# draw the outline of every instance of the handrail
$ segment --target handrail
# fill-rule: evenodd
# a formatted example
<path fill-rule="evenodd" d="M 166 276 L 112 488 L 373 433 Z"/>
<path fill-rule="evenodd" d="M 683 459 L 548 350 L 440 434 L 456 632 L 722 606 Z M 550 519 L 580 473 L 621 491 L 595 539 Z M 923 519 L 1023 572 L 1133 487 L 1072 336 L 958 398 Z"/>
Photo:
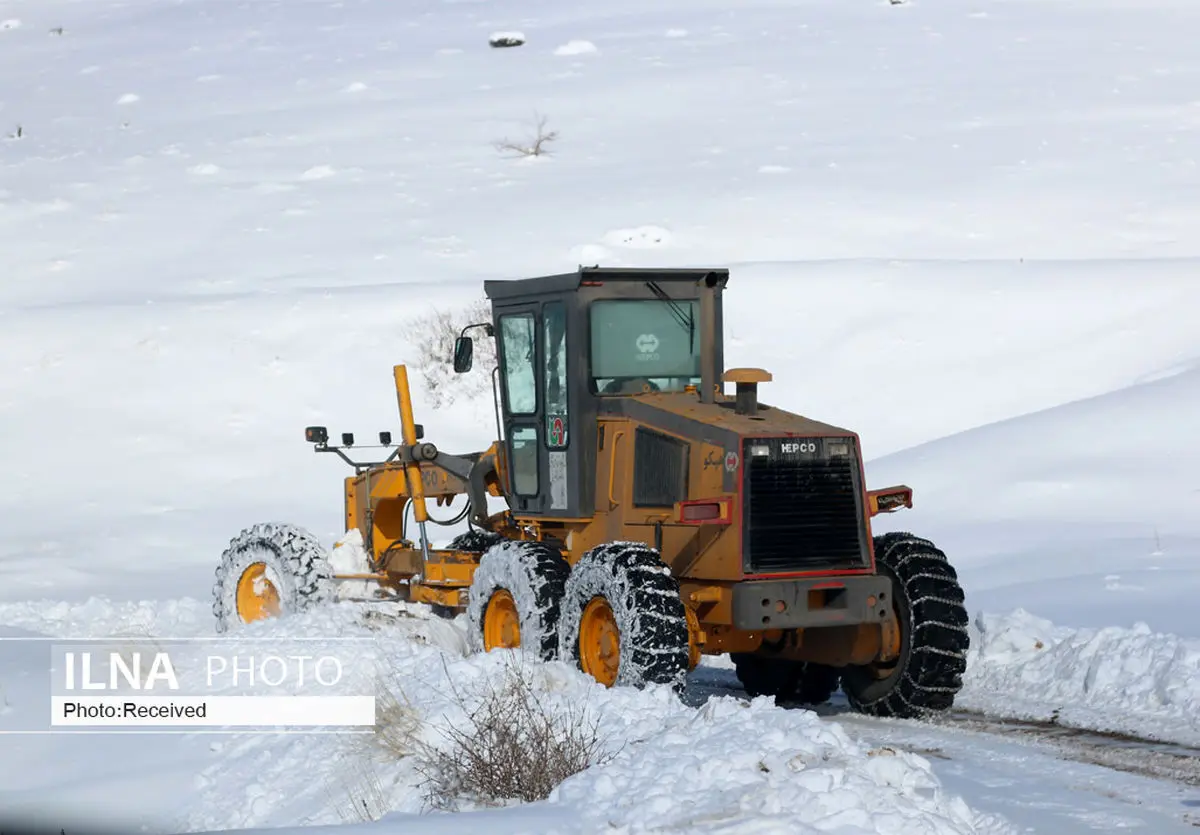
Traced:
<path fill-rule="evenodd" d="M 615 483 L 616 452 L 618 447 L 618 442 L 625 433 L 624 430 L 619 430 L 613 436 L 608 489 L 608 496 L 610 504 L 610 508 L 614 507 L 618 504 L 613 495 Z"/>

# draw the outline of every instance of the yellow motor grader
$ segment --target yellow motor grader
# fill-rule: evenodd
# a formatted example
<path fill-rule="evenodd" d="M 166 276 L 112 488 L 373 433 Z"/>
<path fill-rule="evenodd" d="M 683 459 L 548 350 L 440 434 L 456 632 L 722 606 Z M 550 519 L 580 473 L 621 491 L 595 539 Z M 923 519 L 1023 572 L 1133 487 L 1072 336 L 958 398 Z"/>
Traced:
<path fill-rule="evenodd" d="M 477 651 L 514 647 L 575 665 L 605 685 L 682 684 L 704 654 L 729 654 L 748 693 L 803 703 L 822 703 L 840 686 L 855 710 L 903 718 L 949 708 L 960 688 L 968 642 L 963 592 L 948 558 L 930 541 L 903 532 L 872 536 L 871 517 L 913 505 L 910 487 L 867 490 L 857 433 L 763 403 L 757 392 L 772 376 L 759 368 L 724 368 L 721 299 L 730 276 L 726 269 L 587 268 L 558 276 L 484 282 L 493 320 L 464 328 L 448 358 L 460 374 L 473 368 L 473 329 L 495 340 L 497 364 L 493 374 L 498 439 L 481 453 L 449 454 L 426 440 L 413 415 L 406 366 L 393 367 L 402 431 L 398 442 L 380 432 L 381 462 L 358 462 L 352 434 L 333 445 L 324 426 L 305 429 L 317 452 L 334 452 L 355 468 L 344 482 L 345 528 L 360 533 L 369 564 L 361 572 L 335 573 L 322 543 L 299 527 L 275 523 L 255 525 L 233 538 L 218 567 L 213 606 L 220 629 L 330 601 L 339 581 L 368 582 L 378 595 L 429 604 L 442 614 L 466 613 L 469 644 Z M 467 530 L 444 548 L 430 547 L 428 501 L 447 506 L 460 498 Z"/>

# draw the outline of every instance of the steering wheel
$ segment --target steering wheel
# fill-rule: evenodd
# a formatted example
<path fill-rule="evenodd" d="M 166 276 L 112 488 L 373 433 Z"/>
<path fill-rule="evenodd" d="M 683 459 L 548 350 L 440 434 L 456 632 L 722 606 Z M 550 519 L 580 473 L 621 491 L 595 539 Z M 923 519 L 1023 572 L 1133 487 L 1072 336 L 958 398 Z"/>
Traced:
<path fill-rule="evenodd" d="M 637 394 L 661 391 L 660 387 L 648 378 L 644 377 L 616 379 L 605 386 L 604 393 L 609 394 Z"/>

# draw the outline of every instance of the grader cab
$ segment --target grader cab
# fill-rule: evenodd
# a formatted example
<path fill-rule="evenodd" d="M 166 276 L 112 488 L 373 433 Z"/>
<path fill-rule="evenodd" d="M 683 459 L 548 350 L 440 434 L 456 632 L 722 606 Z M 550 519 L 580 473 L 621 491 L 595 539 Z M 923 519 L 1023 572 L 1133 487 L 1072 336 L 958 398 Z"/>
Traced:
<path fill-rule="evenodd" d="M 730 654 L 747 692 L 803 703 L 821 703 L 840 686 L 854 709 L 878 715 L 913 716 L 949 708 L 960 687 L 968 642 L 963 592 L 945 555 L 929 541 L 903 532 L 872 536 L 871 517 L 913 505 L 908 486 L 867 490 L 857 434 L 765 403 L 758 390 L 773 379 L 763 368 L 724 368 L 722 299 L 729 277 L 727 269 L 583 269 L 563 275 L 485 283 L 493 320 L 466 328 L 454 347 L 455 371 L 470 372 L 474 358 L 472 330 L 495 340 L 498 365 L 493 371 L 498 439 L 482 452 L 452 455 L 427 442 L 413 415 L 405 365 L 393 369 L 403 434 L 398 444 L 381 432 L 382 461 L 358 463 L 351 435 L 331 446 L 325 427 L 309 427 L 305 435 L 318 451 L 337 453 L 356 469 L 344 482 L 346 531 L 359 530 L 371 564 L 366 572 L 335 574 L 315 537 L 289 525 L 256 525 L 233 539 L 218 570 L 214 607 L 220 628 L 328 601 L 338 581 L 370 581 L 383 597 L 428 603 L 444 614 L 467 613 L 468 641 L 476 651 L 520 647 L 544 659 L 567 660 L 607 686 L 664 683 L 680 688 L 703 654 Z M 468 530 L 442 549 L 430 547 L 428 500 L 447 506 L 461 497 Z"/>

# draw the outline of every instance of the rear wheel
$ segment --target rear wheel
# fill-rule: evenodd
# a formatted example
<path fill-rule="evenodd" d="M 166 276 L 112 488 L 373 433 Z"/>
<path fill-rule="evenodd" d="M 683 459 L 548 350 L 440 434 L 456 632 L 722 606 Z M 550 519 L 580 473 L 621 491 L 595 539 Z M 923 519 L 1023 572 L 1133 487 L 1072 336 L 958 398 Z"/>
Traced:
<path fill-rule="evenodd" d="M 278 523 L 263 523 L 244 530 L 233 539 L 221 557 L 213 590 L 213 611 L 217 621 L 217 631 L 222 633 L 238 625 L 307 609 L 333 599 L 333 574 L 324 548 L 314 535 L 296 526 Z"/>
<path fill-rule="evenodd" d="M 851 706 L 860 712 L 879 716 L 911 718 L 950 708 L 961 687 L 969 641 L 964 595 L 956 573 L 944 554 L 929 541 L 907 533 L 887 533 L 874 539 L 877 570 L 893 580 L 893 607 L 900 626 L 900 654 L 896 661 L 845 668 L 841 685 Z"/>
<path fill-rule="evenodd" d="M 504 540 L 489 548 L 481 557 L 468 593 L 467 614 L 469 644 L 474 651 L 525 647 L 543 660 L 552 660 L 557 656 L 558 644 L 557 628 L 564 584 L 570 569 L 560 551 L 542 542 Z"/>
<path fill-rule="evenodd" d="M 606 686 L 625 685 L 640 687 L 652 683 L 664 683 L 682 691 L 689 666 L 689 637 L 686 613 L 677 582 L 655 550 L 641 543 L 623 542 L 601 545 L 585 553 L 573 567 L 565 589 L 559 627 L 559 643 L 562 656 Z"/>
<path fill-rule="evenodd" d="M 735 665 L 737 677 L 750 697 L 773 696 L 777 703 L 794 702 L 809 705 L 823 704 L 829 700 L 838 687 L 840 670 L 824 665 L 778 658 L 750 653 L 732 653 L 731 658 Z"/>

